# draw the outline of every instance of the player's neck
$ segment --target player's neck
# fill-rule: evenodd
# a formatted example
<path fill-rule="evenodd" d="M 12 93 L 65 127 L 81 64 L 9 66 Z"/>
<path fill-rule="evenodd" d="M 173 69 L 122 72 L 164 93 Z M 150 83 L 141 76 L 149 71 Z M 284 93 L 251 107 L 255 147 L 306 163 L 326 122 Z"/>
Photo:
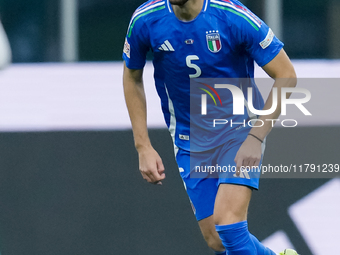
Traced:
<path fill-rule="evenodd" d="M 172 5 L 174 13 L 179 20 L 186 21 L 190 21 L 196 18 L 197 16 L 201 11 L 203 7 L 204 0 L 190 0 L 183 5 Z"/>

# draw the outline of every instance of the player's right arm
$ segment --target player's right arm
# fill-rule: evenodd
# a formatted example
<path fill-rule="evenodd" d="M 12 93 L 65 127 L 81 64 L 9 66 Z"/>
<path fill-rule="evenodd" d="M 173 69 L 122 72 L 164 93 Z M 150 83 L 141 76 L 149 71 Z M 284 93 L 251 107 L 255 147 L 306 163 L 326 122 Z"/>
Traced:
<path fill-rule="evenodd" d="M 161 158 L 152 146 L 148 135 L 147 124 L 147 118 L 146 101 L 143 83 L 143 69 L 129 69 L 124 61 L 123 85 L 126 103 L 131 120 L 135 144 L 135 146 L 138 152 L 139 160 L 139 169 L 144 179 L 151 183 L 158 184 L 162 184 L 161 182 L 165 177 L 163 164 Z"/>
<path fill-rule="evenodd" d="M 123 82 L 125 98 L 131 121 L 136 149 L 137 149 L 139 157 L 139 169 L 144 179 L 151 183 L 160 184 L 165 177 L 163 164 L 161 158 L 152 146 L 148 135 L 147 124 L 147 117 L 146 102 L 143 83 L 143 70 L 146 60 L 146 55 L 150 48 L 150 42 L 149 33 L 145 23 L 143 20 L 145 10 L 138 8 L 132 18 L 127 33 L 123 53 L 124 65 Z"/>

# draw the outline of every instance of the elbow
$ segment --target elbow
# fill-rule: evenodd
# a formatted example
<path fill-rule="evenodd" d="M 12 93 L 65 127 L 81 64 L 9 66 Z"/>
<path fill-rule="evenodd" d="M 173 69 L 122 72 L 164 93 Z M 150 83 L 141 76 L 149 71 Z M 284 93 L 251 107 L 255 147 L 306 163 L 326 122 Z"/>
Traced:
<path fill-rule="evenodd" d="M 287 77 L 293 79 L 297 79 L 297 76 L 294 68 L 292 64 L 291 66 L 287 72 Z"/>
<path fill-rule="evenodd" d="M 296 87 L 297 83 L 297 76 L 294 68 L 293 68 L 289 75 L 289 79 L 292 87 Z"/>
<path fill-rule="evenodd" d="M 284 78 L 285 76 L 287 80 L 288 78 L 288 82 L 287 82 L 289 87 L 296 87 L 297 83 L 297 76 L 295 71 L 293 67 L 292 70 L 285 75 Z"/>
<path fill-rule="evenodd" d="M 286 71 L 281 73 L 273 79 L 276 79 L 274 80 L 281 79 L 285 80 L 285 83 L 284 81 L 286 87 L 296 87 L 297 83 L 297 76 L 295 70 L 293 66 L 291 66 L 291 68 L 284 70 Z"/>

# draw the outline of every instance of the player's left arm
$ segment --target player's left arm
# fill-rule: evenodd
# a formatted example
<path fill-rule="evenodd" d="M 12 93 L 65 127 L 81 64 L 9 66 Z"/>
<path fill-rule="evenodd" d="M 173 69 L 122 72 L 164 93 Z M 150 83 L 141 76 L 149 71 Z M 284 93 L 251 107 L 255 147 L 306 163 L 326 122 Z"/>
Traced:
<path fill-rule="evenodd" d="M 271 61 L 267 64 L 262 67 L 265 72 L 271 77 L 275 80 L 273 88 L 277 88 L 278 93 L 277 102 L 278 102 L 276 110 L 272 114 L 268 115 L 260 116 L 259 119 L 265 122 L 264 126 L 260 128 L 252 128 L 250 133 L 258 137 L 262 140 L 264 140 L 271 130 L 273 126 L 271 122 L 267 123 L 266 119 L 276 119 L 280 116 L 281 112 L 281 88 L 286 87 L 295 87 L 297 83 L 297 79 L 296 75 L 295 70 L 289 58 L 283 49 L 281 49 L 277 56 Z M 273 96 L 271 91 L 263 109 L 265 110 L 270 109 L 273 103 L 272 100 Z"/>
<path fill-rule="evenodd" d="M 259 165 L 262 155 L 261 140 L 263 141 L 270 132 L 273 125 L 271 121 L 265 121 L 269 119 L 273 120 L 277 119 L 281 113 L 281 88 L 286 87 L 295 87 L 297 82 L 296 74 L 293 66 L 289 58 L 283 49 L 281 49 L 277 56 L 267 64 L 262 67 L 265 72 L 271 77 L 275 80 L 273 87 L 277 88 L 278 94 L 277 102 L 278 102 L 276 110 L 272 114 L 268 115 L 261 116 L 258 118 L 264 122 L 259 121 L 253 126 L 261 126 L 262 122 L 265 124 L 261 127 L 254 127 L 250 130 L 249 134 L 255 135 L 253 136 L 249 135 L 248 136 L 240 148 L 235 158 L 238 170 L 239 170 L 241 166 L 245 167 L 248 166 L 250 167 Z M 272 91 L 267 100 L 263 109 L 266 110 L 271 108 L 272 104 Z M 255 136 L 260 139 L 256 139 Z"/>

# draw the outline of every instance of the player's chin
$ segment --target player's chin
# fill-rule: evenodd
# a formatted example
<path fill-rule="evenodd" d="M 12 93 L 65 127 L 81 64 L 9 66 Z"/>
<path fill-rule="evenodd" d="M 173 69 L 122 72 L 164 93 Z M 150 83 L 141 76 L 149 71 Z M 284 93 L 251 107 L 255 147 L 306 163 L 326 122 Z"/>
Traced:
<path fill-rule="evenodd" d="M 188 2 L 188 0 L 169 0 L 169 1 L 172 5 L 176 5 L 181 6 Z"/>

